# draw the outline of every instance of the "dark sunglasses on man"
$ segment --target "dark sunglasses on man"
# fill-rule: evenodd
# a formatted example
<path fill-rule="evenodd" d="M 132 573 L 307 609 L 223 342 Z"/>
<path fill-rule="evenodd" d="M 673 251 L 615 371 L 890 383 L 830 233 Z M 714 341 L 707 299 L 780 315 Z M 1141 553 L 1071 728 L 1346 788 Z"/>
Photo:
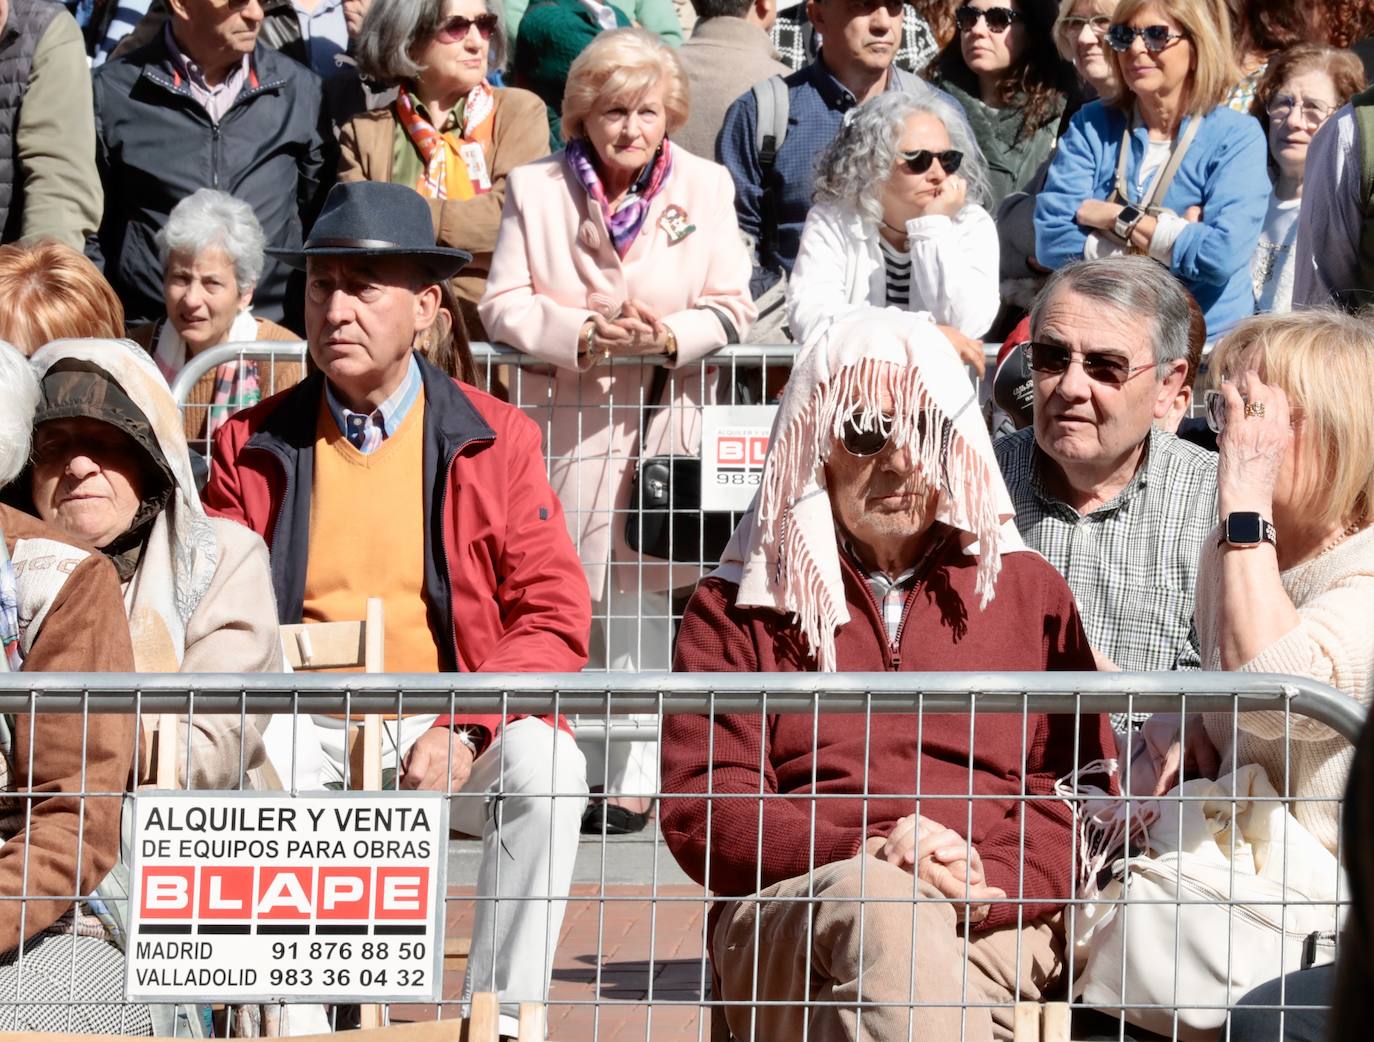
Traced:
<path fill-rule="evenodd" d="M 476 26 L 480 37 L 484 40 L 489 40 L 497 28 L 498 22 L 497 15 L 490 13 L 485 13 L 472 19 L 462 16 L 453 16 L 444 20 L 436 31 L 435 38 L 441 42 L 451 44 L 465 39 L 472 27 Z"/>
<path fill-rule="evenodd" d="M 985 19 L 990 32 L 999 34 L 1007 31 L 1013 23 L 1019 19 L 1019 13 L 1009 7 L 997 7 L 980 9 L 966 3 L 955 11 L 955 18 L 959 31 L 964 32 L 972 31 L 980 19 Z"/>
<path fill-rule="evenodd" d="M 910 172 L 915 175 L 925 174 L 931 167 L 937 160 L 945 174 L 950 175 L 956 173 L 962 164 L 963 156 L 962 152 L 952 149 L 937 152 L 923 149 L 911 152 L 899 152 L 898 156 L 905 164 Z"/>
<path fill-rule="evenodd" d="M 1121 23 L 1113 23 L 1106 32 L 1106 39 L 1110 47 L 1117 52 L 1127 52 L 1137 37 L 1141 38 L 1148 52 L 1155 53 L 1162 51 L 1174 41 L 1184 38 L 1185 34 L 1171 32 L 1166 25 L 1154 25 L 1138 28 Z"/>
<path fill-rule="evenodd" d="M 841 444 L 850 455 L 860 459 L 880 454 L 887 446 L 891 436 L 893 417 L 883 414 L 871 414 L 867 425 L 861 423 L 862 412 L 857 410 L 845 420 L 841 435 Z M 917 440 L 925 438 L 926 424 L 924 415 L 917 415 Z"/>
<path fill-rule="evenodd" d="M 1050 375 L 1063 374 L 1075 358 L 1079 359 L 1086 375 L 1097 382 L 1119 388 L 1140 372 L 1154 367 L 1155 363 L 1151 362 L 1132 368 L 1127 357 L 1109 352 L 1076 352 L 1063 345 L 1034 342 L 1026 342 L 1020 345 L 1025 354 L 1027 365 L 1034 371 Z"/>

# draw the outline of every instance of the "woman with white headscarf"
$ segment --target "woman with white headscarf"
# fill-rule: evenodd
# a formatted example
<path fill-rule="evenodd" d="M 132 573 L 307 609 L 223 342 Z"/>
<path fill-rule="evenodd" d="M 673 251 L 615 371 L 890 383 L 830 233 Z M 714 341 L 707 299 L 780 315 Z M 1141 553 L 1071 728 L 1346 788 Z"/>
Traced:
<path fill-rule="evenodd" d="M 127 340 L 61 340 L 43 347 L 32 359 L 43 389 L 35 420 L 33 464 L 15 493 L 29 495 L 19 505 L 78 539 L 99 549 L 113 562 L 121 580 L 138 672 L 275 672 L 283 669 L 267 550 L 260 537 L 239 525 L 206 516 L 196 491 L 181 417 L 154 360 Z M 180 719 L 177 740 L 177 783 L 191 788 L 232 788 L 264 761 L 260 730 L 266 719 L 249 715 L 241 728 L 239 716 L 196 713 L 189 731 L 187 716 Z"/>
<path fill-rule="evenodd" d="M 94 892 L 119 857 L 121 799 L 91 794 L 122 791 L 130 774 L 135 718 L 126 714 L 84 719 L 81 715 L 31 711 L 0 717 L 0 891 L 7 899 L 0 903 L 0 1030 L 30 1033 L 45 1031 L 151 1033 L 148 1007 L 122 1003 L 125 964 L 98 905 L 72 898 Z M 133 655 L 116 578 L 108 562 L 29 515 L 0 504 L 0 672 L 127 672 L 133 668 Z M 26 358 L 7 343 L 0 343 L 0 489 L 15 479 L 27 465 L 33 414 L 41 394 Z"/>

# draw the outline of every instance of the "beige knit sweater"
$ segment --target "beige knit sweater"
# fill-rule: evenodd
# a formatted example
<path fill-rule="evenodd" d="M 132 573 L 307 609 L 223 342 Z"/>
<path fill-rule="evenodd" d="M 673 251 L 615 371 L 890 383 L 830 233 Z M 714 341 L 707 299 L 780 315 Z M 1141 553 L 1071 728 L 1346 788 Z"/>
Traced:
<path fill-rule="evenodd" d="M 1374 616 L 1374 525 L 1315 558 L 1281 573 L 1281 580 L 1301 619 L 1299 625 L 1240 668 L 1246 672 L 1290 674 L 1321 681 L 1368 706 L 1374 693 Z M 1312 799 L 1294 803 L 1294 816 L 1327 848 L 1336 853 L 1340 807 L 1353 755 L 1353 745 L 1327 728 L 1295 713 L 1286 720 L 1281 711 L 1239 714 L 1234 764 L 1261 764 L 1278 791 Z M 1220 553 L 1216 536 L 1206 542 L 1197 579 L 1196 614 L 1204 670 L 1221 669 L 1218 636 Z M 1230 714 L 1206 714 L 1206 731 L 1226 762 L 1231 749 L 1234 721 Z M 1285 733 L 1291 737 L 1290 776 L 1285 780 Z"/>

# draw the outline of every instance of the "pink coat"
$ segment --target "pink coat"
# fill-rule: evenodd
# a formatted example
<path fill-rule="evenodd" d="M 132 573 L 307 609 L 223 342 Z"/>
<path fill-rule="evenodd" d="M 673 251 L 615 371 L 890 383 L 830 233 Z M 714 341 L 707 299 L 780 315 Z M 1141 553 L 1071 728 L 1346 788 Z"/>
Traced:
<path fill-rule="evenodd" d="M 516 399 L 543 429 L 551 463 L 550 480 L 564 507 L 594 599 L 604 598 L 608 567 L 619 591 L 664 590 L 695 581 L 699 570 L 642 557 L 625 543 L 625 517 L 641 433 L 641 402 L 650 392 L 655 365 L 577 368 L 578 335 L 594 309 L 612 315 L 631 297 L 657 312 L 677 339 L 677 393 L 667 408 L 655 411 L 647 432 L 646 455 L 697 453 L 700 442 L 700 405 L 716 402 L 717 368 L 699 363 L 710 353 L 743 337 L 756 314 L 749 290 L 751 266 L 735 220 L 733 181 L 723 167 L 675 148 L 671 176 L 654 199 L 638 236 L 623 261 L 615 252 L 600 211 L 569 171 L 562 153 L 522 166 L 509 174 L 503 217 L 480 314 L 491 340 L 512 345 L 546 365 L 525 366 L 513 377 Z M 674 242 L 659 222 L 666 208 L 677 205 L 695 230 Z"/>

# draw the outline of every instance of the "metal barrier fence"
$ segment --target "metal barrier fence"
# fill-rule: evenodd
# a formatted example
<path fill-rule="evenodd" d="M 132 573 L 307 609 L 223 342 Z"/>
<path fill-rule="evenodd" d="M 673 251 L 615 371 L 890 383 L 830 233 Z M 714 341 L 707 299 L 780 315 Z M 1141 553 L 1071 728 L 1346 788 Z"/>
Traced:
<path fill-rule="evenodd" d="M 930 1039 L 1009 1036 L 1012 1004 L 1074 996 L 1075 1029 L 1119 1039 L 1153 1037 L 1101 1010 L 1115 981 L 1117 1004 L 1167 1038 L 1217 1037 L 1215 1026 L 1249 986 L 1332 956 L 1334 942 L 1311 924 L 1337 921 L 1346 899 L 1336 868 L 1343 840 L 1304 847 L 1301 837 L 1340 824 L 1341 792 L 1292 791 L 1296 749 L 1323 736 L 1356 740 L 1365 709 L 1332 689 L 1294 677 L 1230 674 L 365 675 L 0 675 L 11 775 L 6 834 L 27 823 L 29 841 L 0 852 L 20 890 L 0 894 L 0 929 L 49 898 L 65 904 L 92 891 L 90 878 L 53 890 L 54 863 L 86 864 L 89 845 L 110 845 L 110 835 L 76 829 L 69 845 L 44 845 L 42 825 L 63 814 L 94 822 L 94 808 L 123 794 L 47 772 L 48 757 L 77 746 L 93 771 L 118 716 L 180 714 L 190 732 L 212 733 L 214 718 L 238 725 L 214 752 L 236 762 L 245 787 L 258 767 L 257 728 L 285 724 L 288 736 L 267 758 L 295 800 L 313 799 L 323 775 L 304 755 L 333 743 L 331 717 L 388 713 L 386 761 L 400 764 L 432 714 L 577 714 L 607 740 L 623 729 L 667 742 L 667 774 L 647 788 L 608 794 L 657 800 L 664 826 L 635 836 L 574 835 L 588 779 L 575 746 L 539 720 L 509 724 L 463 776 L 462 748 L 449 742 L 440 776 L 451 827 L 484 837 L 447 843 L 444 923 L 450 940 L 465 936 L 474 990 L 546 1000 L 551 1039 L 594 1039 L 828 1038 L 841 1034 Z M 1129 754 L 1119 764 L 1120 794 L 1093 793 L 1096 713 L 1175 713 L 1233 746 L 1254 730 L 1267 735 L 1283 769 L 1245 789 L 1186 789 L 1164 799 L 1130 793 L 1145 760 Z M 99 989 L 111 970 L 64 936 L 23 959 L 0 956 L 0 1027 L 62 1028 L 111 1014 L 128 1031 L 149 1009 Z M 461 1005 L 463 975 L 447 963 L 440 1002 L 392 1002 L 384 1008 L 391 1022 L 453 1016 Z M 929 849 L 905 873 L 892 866 L 890 825 L 909 814 L 933 821 Z M 1150 827 L 1088 879 L 1090 822 Z M 342 1027 L 349 1008 L 315 1001 L 250 1007 L 269 1022 L 284 1009 Z M 1168 852 L 1211 842 L 1210 873 L 1186 873 Z M 1324 1006 L 1296 992 L 1275 1007 L 1275 1018 L 1317 1013 Z M 328 947 L 365 941 L 311 935 L 321 952 L 305 958 L 321 975 L 332 968 Z M 182 1008 L 174 1033 L 196 1035 L 204 1001 Z M 1184 885 L 1161 891 L 1158 864 L 1174 864 Z M 975 878 L 999 879 L 1002 895 L 963 890 Z M 144 791 L 124 813 L 142 821 L 155 796 Z M 335 765 L 345 786 L 355 780 L 346 754 Z M 877 855 L 849 859 L 872 833 Z M 933 868 L 959 873 L 956 893 Z M 405 788 L 404 770 L 386 779 L 394 793 Z M 1220 826 L 1194 830 L 1191 814 Z M 1069 992 L 1091 977 L 1096 993 Z M 405 938 L 378 939 L 394 954 Z M 186 775 L 193 752 L 177 747 Z M 799 881 L 777 875 L 800 863 Z M 1198 966 L 1216 977 L 1200 989 Z M 246 1017 L 242 1005 L 215 1016 Z M 834 784 L 848 769 L 858 784 Z M 205 829 L 206 841 L 235 831 Z M 1256 871 L 1272 885 L 1251 887 Z"/>

